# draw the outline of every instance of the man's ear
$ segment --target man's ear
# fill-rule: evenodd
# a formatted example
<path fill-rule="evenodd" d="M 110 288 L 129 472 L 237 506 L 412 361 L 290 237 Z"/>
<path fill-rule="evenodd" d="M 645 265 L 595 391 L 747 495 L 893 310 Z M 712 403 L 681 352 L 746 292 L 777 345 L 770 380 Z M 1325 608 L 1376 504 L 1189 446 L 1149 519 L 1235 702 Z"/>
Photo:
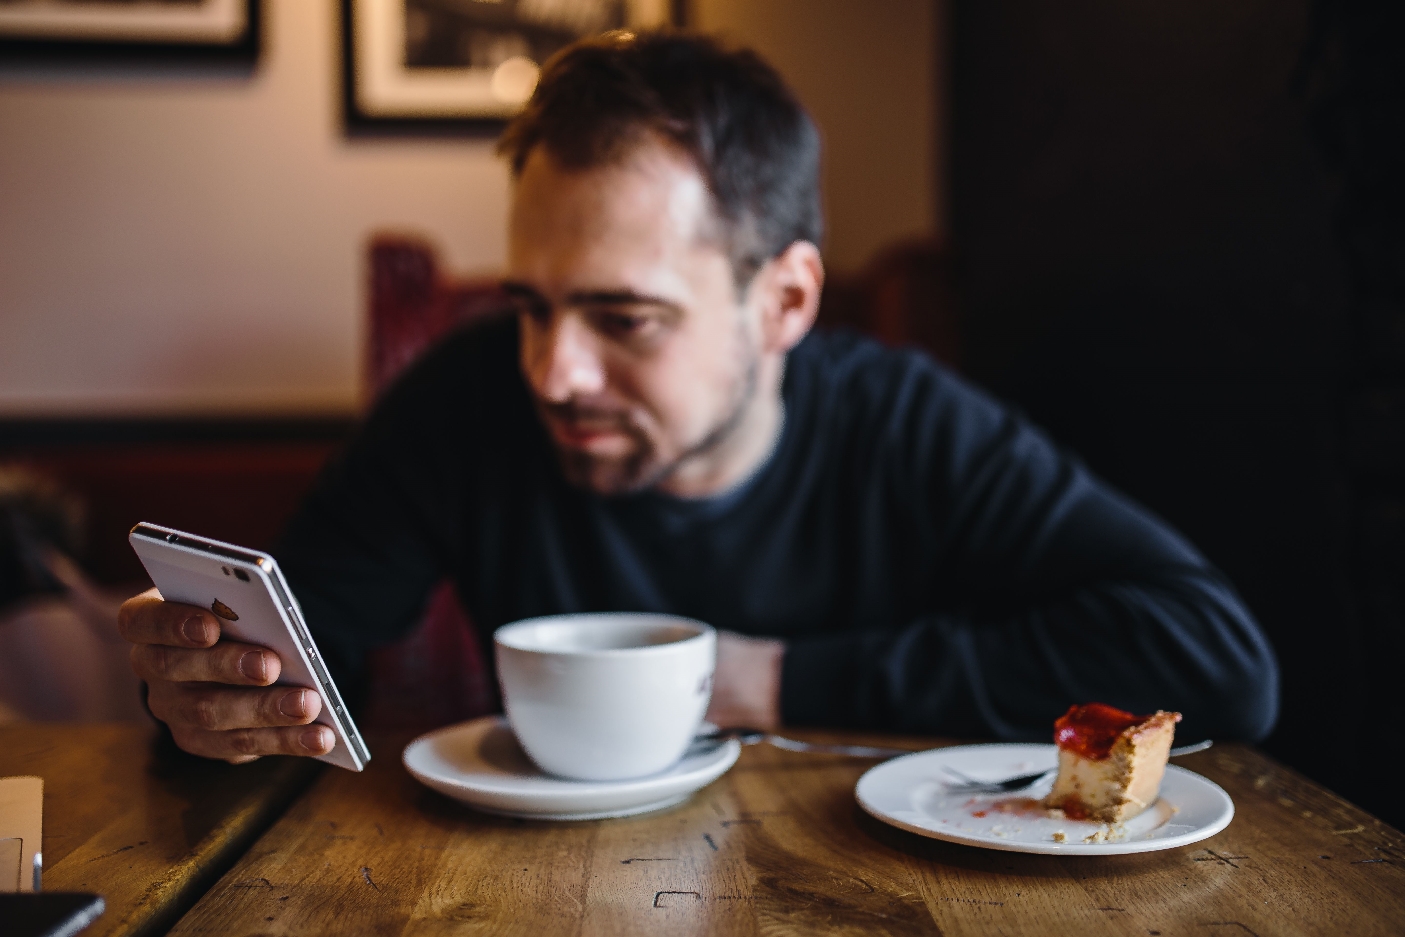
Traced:
<path fill-rule="evenodd" d="M 761 302 L 761 336 L 764 350 L 779 353 L 787 352 L 805 336 L 815 322 L 825 275 L 819 250 L 812 242 L 796 240 L 763 267 L 753 286 L 765 291 L 758 298 Z"/>

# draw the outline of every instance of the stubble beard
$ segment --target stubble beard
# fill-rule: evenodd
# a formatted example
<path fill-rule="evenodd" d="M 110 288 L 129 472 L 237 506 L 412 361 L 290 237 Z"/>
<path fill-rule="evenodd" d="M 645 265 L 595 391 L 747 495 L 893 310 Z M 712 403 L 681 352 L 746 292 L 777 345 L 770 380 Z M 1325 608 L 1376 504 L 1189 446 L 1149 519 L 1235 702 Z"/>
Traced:
<path fill-rule="evenodd" d="M 759 353 L 743 339 L 740 352 L 744 357 L 744 364 L 731 389 L 729 405 L 713 426 L 700 440 L 672 459 L 661 459 L 657 442 L 634 414 L 626 411 L 608 415 L 616 428 L 635 443 L 629 455 L 613 458 L 600 458 L 578 450 L 555 447 L 562 472 L 570 485 L 608 496 L 628 495 L 654 488 L 689 461 L 704 456 L 720 448 L 738 432 L 755 400 L 759 381 Z M 572 404 L 550 406 L 552 413 L 566 418 L 586 412 L 594 416 L 603 415 L 575 409 Z M 538 408 L 547 408 L 539 401 Z"/>

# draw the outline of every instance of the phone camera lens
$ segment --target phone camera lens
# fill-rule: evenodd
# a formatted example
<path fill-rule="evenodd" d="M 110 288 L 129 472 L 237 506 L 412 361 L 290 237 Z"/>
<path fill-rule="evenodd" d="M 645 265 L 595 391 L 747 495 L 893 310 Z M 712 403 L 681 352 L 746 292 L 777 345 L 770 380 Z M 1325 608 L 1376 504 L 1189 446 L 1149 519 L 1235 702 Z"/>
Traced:
<path fill-rule="evenodd" d="M 240 580 L 244 582 L 249 582 L 250 578 L 245 571 L 236 568 L 234 571 L 234 575 Z"/>
<path fill-rule="evenodd" d="M 166 536 L 166 540 L 172 543 L 176 543 L 179 538 L 177 534 L 171 533 Z"/>

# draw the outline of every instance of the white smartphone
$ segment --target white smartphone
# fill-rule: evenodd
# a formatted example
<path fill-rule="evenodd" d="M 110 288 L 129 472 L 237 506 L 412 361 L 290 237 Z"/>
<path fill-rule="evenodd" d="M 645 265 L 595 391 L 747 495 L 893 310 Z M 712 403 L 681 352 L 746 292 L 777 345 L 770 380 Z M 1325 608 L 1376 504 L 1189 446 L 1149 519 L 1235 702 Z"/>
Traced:
<path fill-rule="evenodd" d="M 261 552 L 142 522 L 129 533 L 129 541 L 164 599 L 209 609 L 218 617 L 223 636 L 269 648 L 278 654 L 283 668 L 275 684 L 306 687 L 318 692 L 324 705 L 314 723 L 331 727 L 337 739 L 334 749 L 318 759 L 359 773 L 371 756 L 317 650 L 296 600 L 273 557 Z"/>

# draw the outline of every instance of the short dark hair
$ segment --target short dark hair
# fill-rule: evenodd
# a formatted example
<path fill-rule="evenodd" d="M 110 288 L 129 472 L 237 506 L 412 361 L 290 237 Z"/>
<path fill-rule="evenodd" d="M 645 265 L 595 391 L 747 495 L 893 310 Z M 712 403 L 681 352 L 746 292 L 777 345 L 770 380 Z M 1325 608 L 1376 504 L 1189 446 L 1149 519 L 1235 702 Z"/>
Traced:
<path fill-rule="evenodd" d="M 510 161 L 514 176 L 520 174 L 533 148 L 541 144 L 564 168 L 583 169 L 608 164 L 625 156 L 641 139 L 655 134 L 688 152 L 709 188 L 738 286 L 748 284 L 760 267 L 798 240 L 820 244 L 823 226 L 819 192 L 819 136 L 813 122 L 777 72 L 750 49 L 729 50 L 709 37 L 672 31 L 633 33 L 619 31 L 573 43 L 549 59 L 526 109 L 509 124 L 497 147 Z"/>

